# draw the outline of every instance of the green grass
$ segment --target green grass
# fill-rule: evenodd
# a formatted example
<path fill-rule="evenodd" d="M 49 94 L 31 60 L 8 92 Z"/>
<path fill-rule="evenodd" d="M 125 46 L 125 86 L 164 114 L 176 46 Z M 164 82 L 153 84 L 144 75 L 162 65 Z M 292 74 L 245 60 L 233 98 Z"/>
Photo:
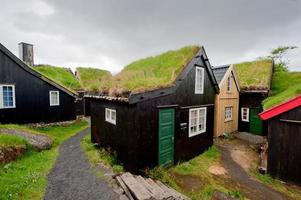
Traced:
<path fill-rule="evenodd" d="M 12 162 L 5 165 L 0 165 L 0 191 L 1 199 L 29 199 L 31 200 L 42 199 L 47 185 L 47 176 L 49 172 L 52 168 L 56 160 L 58 153 L 59 145 L 64 141 L 76 133 L 82 130 L 88 126 L 88 123 L 85 121 L 79 121 L 70 125 L 62 126 L 53 126 L 45 128 L 39 128 L 35 129 L 29 128 L 25 126 L 15 125 L 1 125 L 2 128 L 8 127 L 9 128 L 16 127 L 33 132 L 38 132 L 42 134 L 47 135 L 53 139 L 54 141 L 53 147 L 49 150 L 45 150 L 40 152 L 37 152 L 32 149 L 28 149 L 28 150 L 24 156 Z"/>
<path fill-rule="evenodd" d="M 97 165 L 100 163 L 102 163 L 111 168 L 115 173 L 119 173 L 124 171 L 123 166 L 118 162 L 116 154 L 112 153 L 109 152 L 101 148 L 95 146 L 91 141 L 91 135 L 87 135 L 82 139 L 81 143 L 81 147 L 84 151 L 88 157 L 90 162 L 95 168 L 99 175 L 102 176 L 104 175 L 99 171 L 97 171 Z"/>
<path fill-rule="evenodd" d="M 79 67 L 75 70 L 77 71 L 80 83 L 84 89 L 85 89 L 89 91 L 97 91 L 108 90 L 110 86 L 111 82 L 112 75 L 111 74 L 109 71 L 93 68 L 87 68 Z"/>
<path fill-rule="evenodd" d="M 5 134 L 0 134 L 0 147 L 18 146 L 26 147 L 27 145 L 27 144 L 26 140 L 21 137 L 13 135 Z"/>
<path fill-rule="evenodd" d="M 272 83 L 271 94 L 265 101 L 264 99 L 263 105 L 264 109 L 267 109 L 284 102 L 290 99 L 299 95 L 301 95 L 301 72 L 275 72 L 273 78 Z"/>
<path fill-rule="evenodd" d="M 153 178 L 158 179 L 167 184 L 191 198 L 196 200 L 199 199 L 205 200 L 210 199 L 215 189 L 226 193 L 232 196 L 240 199 L 244 198 L 238 189 L 234 187 L 229 183 L 225 183 L 223 179 L 220 179 L 211 174 L 208 170 L 211 165 L 218 164 L 220 161 L 220 152 L 214 145 L 208 150 L 188 162 L 180 163 L 168 169 L 165 169 L 161 167 L 156 168 L 146 173 Z M 204 184 L 198 190 L 192 191 L 188 191 L 182 187 L 177 183 L 177 178 L 175 174 L 192 177 L 199 179 L 201 184 Z"/>
<path fill-rule="evenodd" d="M 71 90 L 75 90 L 81 88 L 81 86 L 79 82 L 71 72 L 69 69 L 61 67 L 57 67 L 49 65 L 38 65 L 32 68 L 48 78 L 57 83 Z"/>
<path fill-rule="evenodd" d="M 189 63 L 198 51 L 199 51 L 200 47 L 196 46 L 189 46 L 173 51 L 169 51 L 157 56 L 145 58 L 134 62 L 128 65 L 118 74 L 114 78 L 113 83 L 113 87 L 119 88 L 123 89 L 127 91 L 138 92 L 156 89 L 162 87 L 171 86 L 177 77 L 182 71 L 185 66 Z"/>
<path fill-rule="evenodd" d="M 274 190 L 285 194 L 293 199 L 301 199 L 301 193 L 300 188 L 299 188 L 295 186 L 283 184 L 282 182 L 276 179 L 274 179 L 270 176 L 266 174 L 265 175 L 261 174 L 255 169 L 253 169 L 251 173 L 251 175 L 255 176 L 258 180 L 265 184 L 269 187 L 273 188 Z"/>
<path fill-rule="evenodd" d="M 249 62 L 245 62 L 237 64 L 233 64 L 236 71 L 240 85 L 240 86 L 242 90 L 263 89 L 269 89 L 269 85 L 270 79 L 272 72 L 272 62 L 271 60 L 267 60 L 263 59 L 265 60 L 260 60 Z"/>

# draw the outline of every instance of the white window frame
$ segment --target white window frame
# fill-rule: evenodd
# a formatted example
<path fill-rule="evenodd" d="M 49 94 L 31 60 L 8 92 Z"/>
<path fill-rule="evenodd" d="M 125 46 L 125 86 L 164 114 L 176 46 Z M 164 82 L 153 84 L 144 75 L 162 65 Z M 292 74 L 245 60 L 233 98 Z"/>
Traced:
<path fill-rule="evenodd" d="M 245 122 L 249 122 L 249 108 L 245 107 L 242 107 L 241 110 L 241 120 Z M 243 112 L 244 114 L 244 109 L 246 109 L 247 113 L 247 115 L 245 119 L 244 118 Z"/>
<path fill-rule="evenodd" d="M 16 100 L 15 93 L 15 85 L 11 84 L 0 84 L 0 109 L 7 109 L 16 108 L 16 102 L 15 98 Z M 13 101 L 13 105 L 11 106 L 4 106 L 3 91 L 3 87 L 12 87 L 12 93 Z"/>
<path fill-rule="evenodd" d="M 106 121 L 115 125 L 116 125 L 117 117 L 117 113 L 115 109 L 105 108 L 105 121 Z M 112 118 L 112 113 L 115 113 L 115 119 Z"/>
<path fill-rule="evenodd" d="M 60 104 L 60 95 L 59 91 L 49 91 L 49 94 L 50 106 L 59 106 Z M 55 102 L 52 102 L 52 94 L 55 93 L 57 94 L 57 102 L 53 103 Z"/>
<path fill-rule="evenodd" d="M 189 137 L 192 137 L 200 134 L 206 132 L 206 128 L 207 118 L 206 120 L 207 114 L 207 108 L 205 107 L 199 107 L 201 108 L 197 108 L 189 109 Z M 192 123 L 191 119 L 192 119 L 191 113 L 193 112 L 191 111 L 197 111 L 197 129 L 199 129 L 195 132 L 191 132 Z M 204 123 L 203 121 L 204 125 L 204 128 L 201 130 L 199 130 L 200 120 L 200 116 L 199 114 L 200 110 L 204 110 Z"/>
<path fill-rule="evenodd" d="M 229 106 L 225 107 L 225 114 L 224 112 L 225 116 L 225 122 L 232 121 L 233 119 L 233 107 L 232 106 Z M 227 109 L 231 110 L 230 111 L 227 115 Z"/>
<path fill-rule="evenodd" d="M 204 92 L 204 68 L 200 67 L 196 67 L 195 72 L 195 94 L 203 94 Z M 198 74 L 199 74 L 198 71 L 201 71 L 202 72 L 202 76 L 200 78 Z M 201 84 L 201 87 L 197 86 L 200 84 Z"/>
<path fill-rule="evenodd" d="M 232 75 L 228 76 L 227 81 L 227 92 L 231 92 L 232 90 L 232 76 L 230 76 Z"/>

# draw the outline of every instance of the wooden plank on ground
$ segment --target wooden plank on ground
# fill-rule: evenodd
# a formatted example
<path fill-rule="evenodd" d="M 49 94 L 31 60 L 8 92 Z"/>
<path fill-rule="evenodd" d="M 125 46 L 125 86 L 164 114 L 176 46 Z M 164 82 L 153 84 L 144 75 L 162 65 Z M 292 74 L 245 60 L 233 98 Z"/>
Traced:
<path fill-rule="evenodd" d="M 175 199 L 188 200 L 189 198 L 173 189 L 165 185 L 161 182 L 160 181 L 156 181 L 157 184 L 167 193 L 171 196 L 175 198 Z"/>
<path fill-rule="evenodd" d="M 146 180 L 149 185 L 157 192 L 155 193 L 160 193 L 163 198 L 163 199 L 168 197 L 167 193 L 166 195 L 163 189 L 158 185 L 150 178 L 147 178 Z"/>
<path fill-rule="evenodd" d="M 147 182 L 142 176 L 139 176 L 135 179 L 139 180 L 139 181 L 145 188 L 149 190 L 152 195 L 153 198 L 160 200 L 164 199 L 164 191 L 160 190 L 159 190 L 155 187 L 154 187 Z"/>
<path fill-rule="evenodd" d="M 118 176 L 116 176 L 116 179 L 118 183 L 124 191 L 126 195 L 130 200 L 134 200 L 134 199 L 131 194 L 127 187 L 120 177 Z"/>
<path fill-rule="evenodd" d="M 147 200 L 152 199 L 151 193 L 145 188 L 135 179 L 133 175 L 127 172 L 120 176 L 122 180 L 129 189 L 133 195 L 137 200 Z"/>

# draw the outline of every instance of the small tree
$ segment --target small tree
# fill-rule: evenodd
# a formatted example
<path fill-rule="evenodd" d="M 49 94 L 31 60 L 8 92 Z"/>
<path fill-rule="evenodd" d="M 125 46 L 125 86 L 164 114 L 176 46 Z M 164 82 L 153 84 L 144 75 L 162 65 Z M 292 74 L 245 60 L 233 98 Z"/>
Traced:
<path fill-rule="evenodd" d="M 274 49 L 269 53 L 272 54 L 268 57 L 271 58 L 275 61 L 275 70 L 278 71 L 288 71 L 288 68 L 289 60 L 284 58 L 288 51 L 291 50 L 298 48 L 297 46 L 279 46 L 279 47 Z"/>

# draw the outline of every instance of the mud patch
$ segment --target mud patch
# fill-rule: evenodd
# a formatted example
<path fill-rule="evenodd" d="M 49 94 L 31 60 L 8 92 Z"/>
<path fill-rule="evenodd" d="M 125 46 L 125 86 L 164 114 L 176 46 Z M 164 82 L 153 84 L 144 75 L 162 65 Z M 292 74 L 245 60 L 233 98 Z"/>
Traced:
<path fill-rule="evenodd" d="M 22 156 L 26 151 L 26 147 L 20 146 L 18 147 L 0 147 L 0 164 L 4 164 L 14 160 L 20 156 Z"/>
<path fill-rule="evenodd" d="M 188 175 L 182 175 L 175 173 L 173 173 L 173 177 L 177 185 L 181 187 L 184 191 L 190 192 L 194 192 L 197 191 L 202 188 L 203 184 L 201 180 L 197 177 Z"/>
<path fill-rule="evenodd" d="M 210 166 L 208 170 L 211 174 L 216 175 L 220 175 L 218 176 L 225 175 L 226 175 L 227 172 L 225 168 L 219 165 L 214 165 Z"/>
<path fill-rule="evenodd" d="M 232 159 L 238 164 L 247 172 L 250 170 L 252 163 L 254 163 L 254 158 L 252 158 L 252 156 L 246 152 L 242 150 L 236 149 L 232 149 L 234 150 L 230 150 Z"/>

